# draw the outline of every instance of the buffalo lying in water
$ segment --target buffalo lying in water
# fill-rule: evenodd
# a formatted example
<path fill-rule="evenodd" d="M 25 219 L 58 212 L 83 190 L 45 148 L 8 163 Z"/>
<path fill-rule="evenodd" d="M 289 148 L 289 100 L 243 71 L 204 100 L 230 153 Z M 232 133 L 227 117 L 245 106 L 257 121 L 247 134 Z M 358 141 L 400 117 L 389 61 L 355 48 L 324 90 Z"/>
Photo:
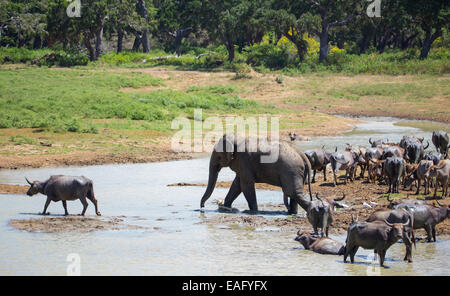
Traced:
<path fill-rule="evenodd" d="M 343 255 L 345 250 L 345 244 L 341 243 L 327 237 L 319 237 L 312 235 L 307 231 L 298 231 L 296 238 L 294 240 L 302 244 L 304 248 L 320 254 Z"/>

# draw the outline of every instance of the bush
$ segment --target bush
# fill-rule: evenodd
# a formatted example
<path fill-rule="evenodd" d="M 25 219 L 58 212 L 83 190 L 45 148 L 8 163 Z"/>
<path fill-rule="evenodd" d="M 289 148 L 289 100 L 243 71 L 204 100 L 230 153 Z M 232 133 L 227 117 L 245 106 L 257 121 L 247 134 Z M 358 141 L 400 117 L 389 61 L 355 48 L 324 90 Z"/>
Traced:
<path fill-rule="evenodd" d="M 288 52 L 287 47 L 283 46 L 276 46 L 273 44 L 266 43 L 264 44 L 257 44 L 250 46 L 244 47 L 244 54 L 246 57 L 246 62 L 253 66 L 263 66 L 267 68 L 274 69 L 280 69 L 285 67 L 292 62 Z"/>

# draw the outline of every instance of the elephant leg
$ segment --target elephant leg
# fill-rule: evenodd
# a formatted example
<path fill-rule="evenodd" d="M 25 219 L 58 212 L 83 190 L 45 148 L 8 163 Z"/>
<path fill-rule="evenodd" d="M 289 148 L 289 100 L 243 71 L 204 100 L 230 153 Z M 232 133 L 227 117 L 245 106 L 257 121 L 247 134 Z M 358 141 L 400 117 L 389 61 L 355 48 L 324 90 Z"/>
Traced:
<path fill-rule="evenodd" d="M 427 224 L 426 226 L 425 224 L 425 228 L 427 235 L 427 242 L 431 242 L 432 240 L 432 229 L 431 225 Z"/>
<path fill-rule="evenodd" d="M 240 177 L 236 176 L 232 183 L 232 184 L 225 198 L 224 205 L 226 207 L 227 207 L 231 208 L 231 206 L 234 201 L 239 195 L 242 192 L 240 182 Z"/>
<path fill-rule="evenodd" d="M 298 212 L 298 203 L 295 201 L 296 200 L 291 198 L 289 204 L 289 214 L 297 214 Z"/>
<path fill-rule="evenodd" d="M 433 241 L 436 242 L 436 233 L 435 226 L 432 226 L 432 233 Z"/>
<path fill-rule="evenodd" d="M 248 204 L 249 208 L 251 212 L 257 212 L 258 210 L 256 195 L 254 184 L 254 181 L 243 181 L 241 178 L 241 183 L 240 181 L 242 192 L 243 192 Z"/>

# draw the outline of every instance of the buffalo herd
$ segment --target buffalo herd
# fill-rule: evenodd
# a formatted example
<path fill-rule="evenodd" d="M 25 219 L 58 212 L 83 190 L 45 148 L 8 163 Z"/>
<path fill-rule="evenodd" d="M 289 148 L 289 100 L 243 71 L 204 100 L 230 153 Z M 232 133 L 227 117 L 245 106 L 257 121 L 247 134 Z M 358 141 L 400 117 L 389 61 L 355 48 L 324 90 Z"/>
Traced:
<path fill-rule="evenodd" d="M 381 139 L 373 140 L 369 139 L 370 147 L 355 146 L 348 144 L 344 152 L 337 152 L 337 146 L 333 153 L 326 151 L 324 147 L 305 151 L 314 174 L 311 182 L 315 182 L 316 171 L 322 171 L 326 182 L 326 167 L 330 164 L 333 175 L 333 185 L 338 186 L 337 175 L 340 171 L 345 171 L 344 184 L 355 179 L 357 168 L 360 168 L 360 178 L 366 178 L 369 183 L 384 182 L 388 187 L 387 193 L 398 193 L 401 186 L 411 191 L 414 184 L 418 195 L 424 186 L 424 195 L 431 194 L 430 188 L 434 188 L 433 199 L 444 198 L 448 197 L 448 189 L 450 174 L 450 160 L 448 156 L 449 142 L 448 134 L 442 131 L 434 131 L 431 138 L 437 152 L 424 153 L 429 146 L 429 142 L 424 145 L 424 138 L 420 138 L 413 135 L 404 136 L 399 143 L 385 142 Z M 405 261 L 412 262 L 412 247 L 416 241 L 413 230 L 424 229 L 427 234 L 427 242 L 436 241 L 436 233 L 435 226 L 450 216 L 450 207 L 440 205 L 436 206 L 427 204 L 425 200 L 413 199 L 390 199 L 388 208 L 375 211 L 364 221 L 353 220 L 347 231 L 346 246 L 328 238 L 328 229 L 332 221 L 333 212 L 335 207 L 343 207 L 337 202 L 345 198 L 334 199 L 317 196 L 317 201 L 311 201 L 306 213 L 308 220 L 312 225 L 314 230 L 312 234 L 306 231 L 299 231 L 295 240 L 299 242 L 307 249 L 323 254 L 344 255 L 344 263 L 349 255 L 352 263 L 359 247 L 374 250 L 375 256 L 379 254 L 379 262 L 383 267 L 386 250 L 401 238 L 406 248 Z M 438 197 L 436 191 L 442 187 L 442 196 Z M 317 228 L 322 228 L 321 236 L 318 235 Z"/>

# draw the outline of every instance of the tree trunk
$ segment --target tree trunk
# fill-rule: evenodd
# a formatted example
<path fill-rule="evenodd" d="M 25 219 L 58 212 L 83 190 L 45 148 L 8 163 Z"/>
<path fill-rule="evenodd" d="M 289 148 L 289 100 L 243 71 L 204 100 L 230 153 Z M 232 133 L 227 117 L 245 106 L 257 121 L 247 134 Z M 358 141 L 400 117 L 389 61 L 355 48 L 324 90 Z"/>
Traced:
<path fill-rule="evenodd" d="M 103 36 L 103 27 L 102 27 L 97 30 L 95 38 L 95 60 L 97 60 L 103 52 L 102 38 Z"/>
<path fill-rule="evenodd" d="M 40 35 L 36 35 L 38 36 L 35 36 L 33 44 L 33 49 L 38 49 L 42 48 L 42 40 Z"/>
<path fill-rule="evenodd" d="M 369 41 L 370 37 L 368 34 L 363 34 L 363 37 L 361 41 L 359 46 L 360 48 L 360 54 L 364 54 L 366 51 L 369 45 Z"/>
<path fill-rule="evenodd" d="M 228 54 L 228 61 L 232 62 L 234 60 L 235 56 L 234 43 L 231 35 L 227 30 L 222 37 L 221 35 L 222 42 L 225 46 L 227 50 Z"/>
<path fill-rule="evenodd" d="M 118 28 L 118 32 L 117 49 L 117 53 L 118 53 L 122 52 L 123 48 L 123 41 L 124 33 L 122 29 L 120 28 Z"/>
<path fill-rule="evenodd" d="M 138 32 L 137 34 L 136 32 L 135 37 L 135 38 L 132 49 L 134 50 L 132 51 L 138 51 L 141 43 L 141 38 Z"/>
<path fill-rule="evenodd" d="M 193 31 L 193 29 L 189 27 L 190 28 L 182 29 L 177 29 L 174 34 L 170 34 L 175 37 L 175 51 L 177 55 L 177 56 L 181 56 L 181 52 L 182 48 L 181 47 L 182 39 L 188 37 L 191 32 Z"/>
<path fill-rule="evenodd" d="M 227 40 L 226 45 L 226 46 L 228 53 L 228 59 L 231 63 L 234 60 L 235 56 L 235 51 L 233 42 L 231 40 Z"/>
<path fill-rule="evenodd" d="M 427 28 L 426 33 L 426 35 L 422 45 L 422 47 L 420 55 L 420 59 L 426 59 L 431 48 L 432 44 L 442 33 L 440 30 L 436 30 L 434 34 L 431 35 L 431 28 Z"/>
<path fill-rule="evenodd" d="M 143 52 L 145 53 L 149 53 L 150 49 L 149 47 L 150 45 L 149 43 L 148 30 L 146 27 L 143 31 L 142 40 L 141 40 L 143 48 Z"/>
<path fill-rule="evenodd" d="M 83 41 L 89 53 L 89 56 L 91 61 L 95 61 L 96 60 L 95 51 L 91 44 L 90 39 L 90 37 L 88 33 L 85 33 L 84 35 L 84 39 Z"/>
<path fill-rule="evenodd" d="M 319 63 L 327 59 L 328 55 L 328 49 L 329 51 L 328 42 L 328 26 L 325 21 L 325 27 L 322 23 L 322 30 L 320 36 L 320 46 L 319 59 Z"/>
<path fill-rule="evenodd" d="M 143 52 L 148 53 L 149 51 L 149 40 L 148 33 L 149 35 L 148 28 L 145 27 L 143 30 L 142 35 L 140 42 L 143 46 Z M 137 5 L 137 10 L 138 14 L 142 17 L 147 21 L 148 21 L 147 12 L 144 0 L 138 0 Z"/>

